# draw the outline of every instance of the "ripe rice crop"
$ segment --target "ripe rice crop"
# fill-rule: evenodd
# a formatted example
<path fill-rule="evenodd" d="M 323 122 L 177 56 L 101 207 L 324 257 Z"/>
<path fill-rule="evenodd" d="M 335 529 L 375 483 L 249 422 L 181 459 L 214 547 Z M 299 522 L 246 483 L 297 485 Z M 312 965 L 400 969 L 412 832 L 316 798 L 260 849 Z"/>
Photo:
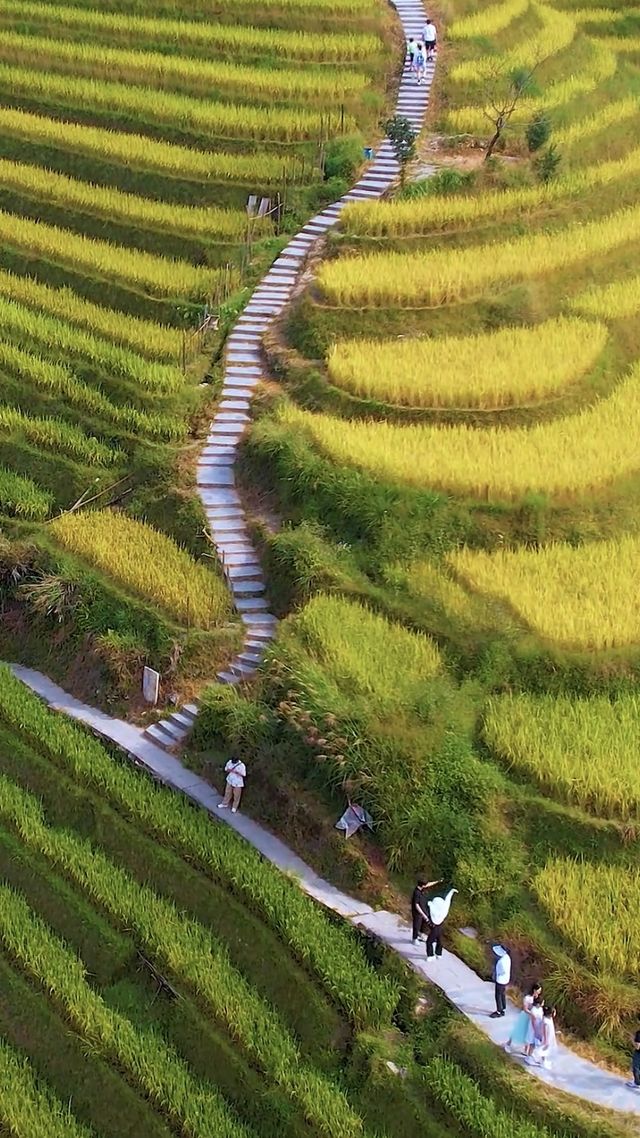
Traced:
<path fill-rule="evenodd" d="M 461 584 L 446 574 L 444 566 L 425 559 L 412 562 L 408 565 L 393 566 L 393 580 L 399 580 L 415 597 L 426 600 L 430 606 L 436 606 L 446 617 L 449 624 L 454 623 L 467 637 L 471 633 L 480 631 L 495 634 L 498 629 L 503 636 L 520 638 L 522 628 L 514 621 L 510 621 L 500 606 L 485 598 L 464 589 Z"/>
<path fill-rule="evenodd" d="M 22 435 L 35 446 L 62 452 L 73 458 L 90 465 L 111 465 L 121 460 L 124 456 L 119 450 L 109 447 L 95 438 L 84 434 L 80 429 L 56 419 L 31 417 L 12 407 L 0 404 L 0 432 Z"/>
<path fill-rule="evenodd" d="M 640 53 L 640 37 L 622 36 L 617 37 L 598 37 L 595 42 L 605 50 L 610 50 L 622 54 L 636 54 Z"/>
<path fill-rule="evenodd" d="M 300 164 L 298 159 L 271 153 L 242 153 L 202 151 L 167 143 L 149 136 L 115 131 L 42 116 L 13 108 L 0 106 L 0 130 L 4 135 L 53 146 L 159 173 L 168 177 L 212 181 L 244 182 L 254 185 L 261 182 L 276 183 L 299 174 Z"/>
<path fill-rule="evenodd" d="M 591 64 L 583 67 L 579 73 L 549 85 L 542 94 L 523 98 L 518 102 L 516 121 L 523 124 L 530 120 L 535 114 L 543 110 L 552 110 L 572 102 L 581 96 L 591 93 L 615 73 L 618 63 L 616 53 L 601 46 L 601 41 L 593 45 L 593 56 Z M 446 127 L 451 132 L 472 133 L 487 137 L 491 132 L 491 124 L 481 106 L 474 104 L 448 110 L 446 116 Z"/>
<path fill-rule="evenodd" d="M 38 102 L 50 104 L 54 110 L 76 108 L 83 110 L 88 106 L 97 112 L 138 117 L 144 121 L 202 133 L 211 137 L 248 138 L 253 142 L 266 139 L 289 141 L 300 139 L 314 139 L 341 126 L 340 109 L 319 112 L 298 107 L 254 106 L 194 98 L 176 93 L 103 80 L 58 74 L 0 63 L 0 90 L 14 97 L 20 95 Z M 347 113 L 344 117 L 344 130 L 355 130 L 355 119 Z"/>
<path fill-rule="evenodd" d="M 144 366 L 145 381 L 140 373 L 134 375 L 134 358 L 128 358 L 128 353 L 118 356 L 116 345 L 121 344 L 150 358 L 176 360 L 180 358 L 183 336 L 179 330 L 146 321 L 91 303 L 67 288 L 53 288 L 27 276 L 20 276 L 0 269 L 0 295 L 36 310 L 45 327 L 52 328 L 41 314 L 46 313 L 55 318 L 114 341 L 114 355 L 110 353 L 108 366 L 120 374 L 138 382 L 141 386 L 170 391 L 178 387 L 174 368 L 141 362 Z M 101 353 L 107 349 L 97 346 L 97 335 L 78 340 L 88 348 L 92 357 L 97 351 L 97 358 L 106 364 L 106 359 Z"/>
<path fill-rule="evenodd" d="M 16 1138 L 93 1138 L 93 1133 L 75 1119 L 68 1105 L 63 1104 L 40 1080 L 27 1060 L 11 1048 L 5 1040 L 0 1038 L 0 1120 L 8 1133 Z"/>
<path fill-rule="evenodd" d="M 441 488 L 487 500 L 517 499 L 531 490 L 554 495 L 577 495 L 599 488 L 640 469 L 637 440 L 640 436 L 640 364 L 636 366 L 609 397 L 572 416 L 527 428 L 479 430 L 463 425 L 441 427 L 428 425 L 400 426 L 384 422 L 344 420 L 322 414 L 309 414 L 289 403 L 280 409 L 279 418 L 288 428 L 306 433 L 332 460 L 369 471 L 374 476 L 423 487 Z"/>
<path fill-rule="evenodd" d="M 244 56 L 248 53 L 255 55 L 281 56 L 289 60 L 340 62 L 360 60 L 367 61 L 380 52 L 382 45 L 377 37 L 369 34 L 347 32 L 311 34 L 299 31 L 289 31 L 279 28 L 267 28 L 162 18 L 152 18 L 120 12 L 105 12 L 52 4 L 0 0 L 0 17 L 44 24 L 50 29 L 51 25 L 80 30 L 85 33 L 104 32 L 140 43 L 162 41 L 178 47 L 184 56 L 193 47 L 207 48 L 212 54 L 223 51 Z"/>
<path fill-rule="evenodd" d="M 566 126 L 553 129 L 553 140 L 562 152 L 581 142 L 610 128 L 639 115 L 640 111 L 640 99 L 637 95 L 628 97 L 608 103 L 596 112 L 583 118 L 571 122 Z"/>
<path fill-rule="evenodd" d="M 263 68 L 239 65 L 216 60 L 203 60 L 153 52 L 118 49 L 94 43 L 85 44 L 59 38 L 28 36 L 0 29 L 0 58 L 6 62 L 51 71 L 122 82 L 127 84 L 136 83 L 146 86 L 205 94 L 209 97 L 216 91 L 239 92 L 251 101 L 258 99 L 320 99 L 329 102 L 347 95 L 361 93 L 369 81 L 364 73 L 343 68 Z"/>
<path fill-rule="evenodd" d="M 439 1055 L 428 1060 L 424 1069 L 424 1080 L 430 1094 L 444 1110 L 446 1117 L 450 1115 L 459 1123 L 462 1133 L 472 1138 L 557 1138 L 545 1126 L 532 1120 L 515 1117 L 512 1111 L 500 1108 L 492 1099 L 483 1094 L 476 1080 L 447 1058 Z"/>
<path fill-rule="evenodd" d="M 118 246 L 105 241 L 92 239 L 58 227 L 0 211 L 0 241 L 14 248 L 25 250 L 28 254 L 59 262 L 79 271 L 98 275 L 130 287 L 139 288 L 159 297 L 187 297 L 191 299 L 209 299 L 221 274 L 220 270 L 191 265 L 184 261 L 174 261 L 137 250 Z"/>
<path fill-rule="evenodd" d="M 60 868 L 127 929 L 133 929 L 151 955 L 192 988 L 256 1066 L 281 1087 L 317 1132 L 331 1138 L 338 1133 L 346 1138 L 360 1138 L 364 1130 L 359 1116 L 352 1110 L 344 1094 L 324 1075 L 304 1063 L 295 1041 L 270 1005 L 256 992 L 232 964 L 226 950 L 207 927 L 179 911 L 174 904 L 138 882 L 87 841 L 70 832 L 46 825 L 39 800 L 0 775 L 0 816 L 12 823 L 23 842 Z"/>
<path fill-rule="evenodd" d="M 247 216 L 245 211 L 210 207 L 195 207 L 160 201 L 121 191 L 112 187 L 87 183 L 47 169 L 0 158 L 0 184 L 25 195 L 51 202 L 71 211 L 76 210 L 136 226 L 155 228 L 198 238 L 205 242 L 210 239 L 240 242 L 245 239 L 247 231 Z M 258 232 L 273 232 L 268 218 L 256 219 Z"/>
<path fill-rule="evenodd" d="M 509 74 L 518 70 L 527 70 L 533 67 L 541 60 L 560 53 L 572 43 L 576 33 L 576 23 L 572 14 L 554 9 L 542 4 L 531 3 L 530 7 L 539 21 L 540 29 L 506 52 L 494 55 L 488 54 L 479 59 L 468 60 L 452 67 L 450 73 L 451 81 L 479 83 L 495 74 Z"/>
<path fill-rule="evenodd" d="M 62 396 L 70 405 L 79 407 L 106 420 L 120 425 L 126 429 L 157 438 L 178 439 L 186 433 L 186 425 L 179 420 L 153 413 L 149 414 L 138 410 L 127 403 L 119 405 L 113 403 L 99 390 L 77 379 L 66 365 L 51 362 L 21 349 L 10 343 L 0 340 L 0 367 L 17 376 L 23 381 L 50 394 Z"/>
<path fill-rule="evenodd" d="M 640 739 L 640 697 L 632 692 L 613 698 L 599 696 L 583 699 L 560 695 L 519 693 L 490 697 L 485 708 L 483 731 L 486 742 L 505 764 L 535 781 L 544 791 L 585 809 L 600 817 L 615 816 L 627 820 L 640 818 L 640 791 L 637 774 Z"/>
<path fill-rule="evenodd" d="M 640 172 L 640 149 L 635 149 L 620 159 L 599 162 L 585 168 L 569 172 L 548 183 L 503 190 L 496 190 L 468 196 L 460 195 L 445 196 L 429 195 L 408 200 L 350 203 L 341 214 L 341 222 L 347 233 L 357 236 L 414 236 L 451 228 L 460 229 L 471 227 L 487 219 L 496 219 L 516 213 L 520 215 L 562 200 L 567 197 L 581 197 L 602 186 L 615 182 L 635 178 Z"/>
<path fill-rule="evenodd" d="M 399 997 L 396 983 L 374 971 L 367 961 L 362 948 L 347 924 L 336 924 L 298 886 L 228 827 L 212 826 L 206 811 L 194 811 L 189 801 L 133 770 L 126 762 L 115 762 L 99 741 L 73 721 L 54 713 L 14 676 L 7 664 L 0 663 L 0 718 L 29 739 L 73 778 L 94 788 L 145 831 L 169 845 L 257 909 L 260 914 L 312 973 L 318 976 L 328 992 L 357 1027 L 378 1027 L 389 1021 Z"/>
<path fill-rule="evenodd" d="M 327 361 L 328 374 L 333 383 L 359 396 L 412 407 L 463 407 L 489 409 L 506 407 L 539 400 L 575 382 L 592 366 L 607 342 L 607 330 L 604 324 L 562 317 L 533 327 L 509 327 L 465 337 L 420 338 L 338 341 L 330 350 Z"/>
<path fill-rule="evenodd" d="M 120 1012 L 108 1006 L 87 981 L 83 963 L 45 924 L 28 906 L 23 897 L 5 885 L 0 884 L 0 939 L 6 950 L 43 989 L 61 1005 L 74 1028 L 94 1052 L 117 1064 L 131 1081 L 180 1124 L 189 1138 L 250 1138 L 248 1130 L 231 1115 L 223 1099 L 212 1085 L 196 1079 L 179 1055 L 152 1030 L 138 1028 Z"/>
<path fill-rule="evenodd" d="M 60 544 L 108 574 L 126 588 L 157 603 L 174 618 L 202 628 L 210 628 L 228 616 L 230 609 L 229 597 L 222 580 L 202 564 L 197 562 L 170 538 L 146 524 L 119 512 L 105 510 L 62 515 L 51 523 L 51 531 Z"/>
<path fill-rule="evenodd" d="M 0 511 L 20 517 L 37 520 L 42 520 L 48 516 L 53 500 L 52 495 L 35 484 L 31 479 L 7 469 L 0 468 Z"/>
<path fill-rule="evenodd" d="M 586 963 L 600 973 L 607 973 L 618 978 L 640 979 L 640 951 L 637 933 L 640 922 L 640 871 L 635 865 L 595 864 L 564 858 L 553 858 L 533 878 L 532 886 L 539 904 L 565 940 L 578 951 Z"/>
<path fill-rule="evenodd" d="M 348 256 L 323 263 L 318 272 L 317 280 L 328 301 L 337 306 L 371 307 L 393 305 L 415 307 L 436 307 L 476 295 L 489 287 L 509 284 L 537 276 L 545 275 L 594 258 L 640 238 L 640 207 L 635 206 L 585 224 L 575 223 L 553 232 L 535 233 L 488 246 L 406 253 L 390 252 Z"/>
<path fill-rule="evenodd" d="M 25 347 L 37 345 L 61 354 L 65 357 L 89 361 L 93 365 L 103 369 L 110 375 L 115 374 L 147 390 L 161 393 L 179 391 L 184 386 L 184 377 L 178 368 L 158 363 L 151 363 L 133 352 L 72 326 L 61 320 L 26 307 L 2 296 L 5 274 L 0 273 L 0 331 L 16 339 Z M 24 282 L 27 286 L 24 292 L 29 293 L 30 278 L 19 278 L 6 274 L 8 291 L 12 289 L 14 281 Z M 40 293 L 35 289 L 32 299 L 39 299 Z M 111 313 L 116 320 L 121 314 Z"/>
<path fill-rule="evenodd" d="M 413 709 L 419 701 L 425 679 L 436 675 L 442 670 L 442 661 L 436 645 L 425 634 L 413 633 L 356 603 L 335 596 L 318 595 L 294 616 L 295 631 L 314 656 L 322 660 L 332 678 L 353 695 L 371 697 L 379 714 Z"/>
<path fill-rule="evenodd" d="M 570 307 L 576 310 L 611 320 L 627 318 L 636 314 L 640 309 L 640 276 L 610 282 L 608 285 L 594 286 L 570 299 Z"/>
<path fill-rule="evenodd" d="M 640 538 L 633 534 L 619 538 L 576 546 L 556 542 L 538 549 L 501 549 L 491 554 L 466 548 L 449 555 L 449 563 L 464 582 L 473 589 L 506 602 L 528 625 L 545 638 L 568 647 L 593 651 L 622 647 L 640 643 L 640 611 L 637 604 L 640 557 Z"/>
<path fill-rule="evenodd" d="M 529 0 L 504 0 L 504 2 L 490 5 L 457 20 L 447 29 L 447 38 L 454 40 L 467 39 L 477 37 L 492 37 L 507 27 L 515 20 L 524 14 L 529 6 Z"/>

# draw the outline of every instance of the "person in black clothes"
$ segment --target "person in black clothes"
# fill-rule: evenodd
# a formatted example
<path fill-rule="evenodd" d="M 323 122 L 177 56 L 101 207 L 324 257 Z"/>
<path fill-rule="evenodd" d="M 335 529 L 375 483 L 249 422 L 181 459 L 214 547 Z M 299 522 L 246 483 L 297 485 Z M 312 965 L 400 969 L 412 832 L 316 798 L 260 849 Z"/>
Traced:
<path fill-rule="evenodd" d="M 413 944 L 425 940 L 424 932 L 430 927 L 430 921 L 426 905 L 426 899 L 425 895 L 428 890 L 440 882 L 438 881 L 427 881 L 420 879 L 417 883 L 412 895 L 411 904 L 413 933 L 412 940 Z"/>
<path fill-rule="evenodd" d="M 628 1082 L 627 1086 L 636 1090 L 640 1090 L 640 1030 L 637 1030 L 633 1037 L 633 1045 L 634 1049 L 632 1053 L 632 1081 Z"/>

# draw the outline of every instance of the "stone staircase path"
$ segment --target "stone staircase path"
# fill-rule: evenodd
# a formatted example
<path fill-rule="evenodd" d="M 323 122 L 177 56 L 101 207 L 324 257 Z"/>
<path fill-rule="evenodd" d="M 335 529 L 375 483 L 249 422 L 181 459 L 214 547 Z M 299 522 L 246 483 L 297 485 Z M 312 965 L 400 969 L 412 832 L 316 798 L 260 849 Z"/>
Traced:
<path fill-rule="evenodd" d="M 278 625 L 269 609 L 266 584 L 257 552 L 252 547 L 243 508 L 235 487 L 235 462 L 238 448 L 250 418 L 250 405 L 256 386 L 267 376 L 262 349 L 263 335 L 290 300 L 308 256 L 337 221 L 346 202 L 379 198 L 396 181 L 399 169 L 390 143 L 384 140 L 358 182 L 345 196 L 316 215 L 291 239 L 259 283 L 228 338 L 225 350 L 225 365 L 220 403 L 197 464 L 197 488 L 206 514 L 208 525 L 237 610 L 246 629 L 243 649 L 216 678 L 223 683 L 236 684 L 254 675 Z M 423 126 L 435 65 L 429 63 L 425 81 L 420 87 L 406 65 L 397 96 L 396 113 L 405 115 L 418 132 Z M 181 747 L 190 731 L 178 711 L 148 727 L 146 738 L 171 752 Z M 426 16 L 422 0 L 391 0 L 397 11 L 406 37 L 420 38 Z M 237 553 L 244 557 L 243 572 L 235 572 Z"/>
<path fill-rule="evenodd" d="M 204 780 L 186 768 L 179 759 L 148 739 L 142 730 L 88 706 L 68 694 L 47 677 L 31 669 L 11 664 L 14 674 L 56 710 L 84 723 L 93 732 L 117 744 L 135 764 L 144 768 L 166 786 L 183 793 L 209 813 L 213 823 L 228 824 L 273 864 L 292 877 L 307 894 L 357 927 L 365 929 L 378 937 L 426 981 L 438 987 L 458 1009 L 498 1046 L 504 1046 L 517 1015 L 517 1009 L 510 1004 L 505 1018 L 496 1020 L 489 1018 L 494 1006 L 492 984 L 484 981 L 461 960 L 446 950 L 439 961 L 426 961 L 424 946 L 412 945 L 410 925 L 394 912 L 374 909 L 342 892 L 323 879 L 277 837 L 242 813 L 220 812 L 216 808 L 222 797 Z M 598 1067 L 561 1044 L 552 1070 L 530 1065 L 526 1068 L 532 1075 L 552 1088 L 572 1094 L 584 1101 L 616 1111 L 640 1116 L 640 1093 L 626 1087 L 624 1077 Z M 514 1055 L 513 1060 L 524 1066 L 523 1058 Z"/>

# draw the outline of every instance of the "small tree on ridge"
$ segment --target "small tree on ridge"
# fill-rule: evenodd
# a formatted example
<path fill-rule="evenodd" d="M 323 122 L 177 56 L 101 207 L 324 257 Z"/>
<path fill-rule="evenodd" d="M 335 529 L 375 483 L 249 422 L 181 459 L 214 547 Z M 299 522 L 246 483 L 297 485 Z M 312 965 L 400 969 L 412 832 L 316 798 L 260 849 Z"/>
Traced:
<path fill-rule="evenodd" d="M 401 115 L 395 115 L 384 124 L 385 133 L 391 144 L 400 167 L 400 177 L 401 185 L 404 186 L 406 174 L 406 166 L 415 157 L 417 136 L 408 118 Z"/>

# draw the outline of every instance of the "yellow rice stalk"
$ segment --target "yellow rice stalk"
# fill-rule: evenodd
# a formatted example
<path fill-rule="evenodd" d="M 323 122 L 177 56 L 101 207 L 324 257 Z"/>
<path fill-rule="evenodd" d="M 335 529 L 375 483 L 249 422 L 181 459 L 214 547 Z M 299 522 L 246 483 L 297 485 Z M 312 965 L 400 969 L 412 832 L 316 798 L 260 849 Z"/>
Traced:
<path fill-rule="evenodd" d="M 636 54 L 640 53 L 640 37 L 599 37 L 595 42 L 599 47 L 601 44 L 604 50 L 610 50 L 622 54 Z"/>
<path fill-rule="evenodd" d="M 401 582 L 413 596 L 428 602 L 430 611 L 435 605 L 446 617 L 448 626 L 455 625 L 465 636 L 477 632 L 490 632 L 494 637 L 497 630 L 509 638 L 521 637 L 521 626 L 507 617 L 501 606 L 464 589 L 461 584 L 446 574 L 446 567 L 429 560 L 419 560 L 411 563 L 407 566 L 403 564 L 391 567 L 391 580 Z"/>
<path fill-rule="evenodd" d="M 71 1111 L 69 1103 L 58 1098 L 31 1065 L 22 1051 L 13 1049 L 4 1039 L 0 1038 L 0 1121 L 6 1129 L 6 1134 L 18 1138 L 94 1138 L 95 1132 L 76 1120 Z"/>
<path fill-rule="evenodd" d="M 628 318 L 640 311 L 640 275 L 610 283 L 599 287 L 595 286 L 581 293 L 570 300 L 569 305 L 574 310 L 587 313 L 610 320 Z"/>
<path fill-rule="evenodd" d="M 140 84 L 203 94 L 210 98 L 215 91 L 237 92 L 251 101 L 281 99 L 319 98 L 328 102 L 346 95 L 362 93 L 368 82 L 367 76 L 362 72 L 339 68 L 314 69 L 309 67 L 278 69 L 240 65 L 214 60 L 202 60 L 158 53 L 112 48 L 93 43 L 85 44 L 59 38 L 28 36 L 0 29 L 0 60 L 54 72 L 81 75 L 93 78 Z"/>
<path fill-rule="evenodd" d="M 336 306 L 375 307 L 385 306 L 436 307 L 475 296 L 493 286 L 504 286 L 534 277 L 547 275 L 583 262 L 640 239 L 640 206 L 635 206 L 585 224 L 575 223 L 553 232 L 541 232 L 515 238 L 502 243 L 456 249 L 427 249 L 423 251 L 378 253 L 349 256 L 323 263 L 318 272 L 318 283 L 329 303 Z"/>
<path fill-rule="evenodd" d="M 448 561 L 462 580 L 472 589 L 507 602 L 529 626 L 546 639 L 567 647 L 592 651 L 615 648 L 640 643 L 640 609 L 638 605 L 638 568 L 640 564 L 640 538 L 635 535 L 577 546 L 555 543 L 538 549 L 524 548 L 513 550 L 502 549 L 493 553 L 465 548 L 449 555 Z"/>
<path fill-rule="evenodd" d="M 240 54 L 279 56 L 292 60 L 331 61 L 339 63 L 355 60 L 367 61 L 380 52 L 382 46 L 378 37 L 363 33 L 315 33 L 233 24 L 229 25 L 179 19 L 152 18 L 118 12 L 102 11 L 77 7 L 10 0 L 0 0 L 0 19 L 26 21 L 43 25 L 50 29 L 52 25 L 79 30 L 86 33 L 97 32 L 117 36 L 142 44 L 146 41 L 170 43 L 186 56 L 192 47 L 208 49 L 211 54 L 222 51 Z"/>
<path fill-rule="evenodd" d="M 637 95 L 628 97 L 608 103 L 598 111 L 586 117 L 572 122 L 565 127 L 553 128 L 553 140 L 562 152 L 579 143 L 610 128 L 635 117 L 640 114 L 640 99 Z"/>
<path fill-rule="evenodd" d="M 514 21 L 524 14 L 529 6 L 529 0 L 504 0 L 504 2 L 492 4 L 457 20 L 447 30 L 447 37 L 452 40 L 459 40 L 477 37 L 491 37 L 502 31 Z"/>
<path fill-rule="evenodd" d="M 76 460 L 91 465 L 112 465 L 123 459 L 123 453 L 117 449 L 109 446 L 72 425 L 57 419 L 28 416 L 16 408 L 0 404 L 0 432 L 25 439 L 35 447 L 64 453 Z"/>
<path fill-rule="evenodd" d="M 248 138 L 253 142 L 260 139 L 295 140 L 301 138 L 317 138 L 321 132 L 337 129 L 340 119 L 340 109 L 323 113 L 296 107 L 253 106 L 193 98 L 176 93 L 89 78 L 63 75 L 0 63 L 0 89 L 13 97 L 20 95 L 58 107 L 83 109 L 88 105 L 97 112 L 129 115 L 150 122 L 174 126 L 181 130 L 190 130 L 213 137 Z M 355 119 L 347 114 L 344 119 L 345 130 L 355 130 Z"/>
<path fill-rule="evenodd" d="M 134 519 L 122 513 L 104 510 L 91 512 L 62 515 L 51 523 L 51 531 L 60 544 L 106 573 L 127 589 L 160 605 L 170 616 L 189 625 L 208 629 L 228 617 L 230 610 L 229 597 L 222 580 L 203 564 L 197 562 L 169 537 L 143 522 Z"/>
<path fill-rule="evenodd" d="M 180 360 L 182 348 L 183 335 L 180 330 L 149 322 L 91 303 L 67 288 L 53 288 L 27 276 L 18 276 L 0 269 L 0 297 L 20 303 L 38 312 L 42 312 L 96 335 L 104 337 L 150 358 L 175 362 Z"/>
<path fill-rule="evenodd" d="M 247 230 L 247 217 L 245 211 L 210 207 L 199 208 L 160 201 L 121 191 L 112 187 L 83 182 L 38 166 L 32 166 L 0 158 L 0 184 L 18 191 L 26 196 L 34 196 L 72 210 L 76 210 L 141 227 L 147 226 L 206 240 L 212 238 L 234 242 L 244 241 Z M 269 219 L 257 219 L 259 231 L 267 232 L 272 229 Z"/>
<path fill-rule="evenodd" d="M 491 697 L 485 707 L 483 734 L 487 743 L 504 763 L 533 780 L 550 794 L 601 816 L 614 816 L 628 820 L 640 819 L 640 790 L 637 773 L 640 744 L 640 697 L 636 694 L 624 694 L 613 700 L 605 696 L 582 699 L 559 695 L 519 693 Z"/>
<path fill-rule="evenodd" d="M 317 595 L 294 617 L 294 627 L 313 656 L 324 661 L 329 673 L 344 690 L 368 696 L 374 700 L 378 715 L 400 709 L 411 710 L 418 701 L 425 680 L 442 672 L 442 660 L 437 646 L 424 634 L 411 632 L 358 604 L 337 596 Z"/>
<path fill-rule="evenodd" d="M 169 177 L 200 180 L 258 183 L 277 183 L 295 174 L 301 166 L 298 159 L 271 153 L 243 153 L 201 151 L 158 140 L 146 135 L 126 133 L 55 119 L 9 107 L 0 107 L 0 131 L 4 135 L 46 145 L 56 146 L 94 157 L 160 173 Z"/>
<path fill-rule="evenodd" d="M 412 407 L 462 407 L 488 409 L 520 405 L 542 399 L 577 381 L 594 363 L 606 344 L 607 330 L 604 324 L 563 317 L 532 327 L 509 327 L 465 337 L 413 338 L 386 340 L 340 340 L 329 350 L 327 369 L 332 382 L 359 396 Z"/>
<path fill-rule="evenodd" d="M 591 23 L 607 24 L 615 26 L 616 21 L 624 20 L 630 16 L 637 16 L 637 9 L 629 8 L 620 9 L 616 8 L 602 8 L 595 7 L 589 8 L 572 10 L 571 15 L 578 24 Z"/>
<path fill-rule="evenodd" d="M 182 296 L 194 299 L 209 299 L 220 276 L 220 270 L 194 266 L 182 261 L 174 261 L 136 250 L 120 247 L 101 240 L 94 240 L 70 231 L 0 211 L 0 242 L 38 256 L 68 265 L 80 272 L 95 274 L 128 286 L 138 288 L 157 296 L 166 297 Z"/>
<path fill-rule="evenodd" d="M 640 870 L 633 865 L 595 864 L 563 858 L 553 858 L 535 876 L 532 884 L 539 904 L 570 946 L 577 949 L 584 961 L 600 973 L 607 973 L 619 978 L 640 979 L 640 946 L 637 935 L 640 924 Z"/>
<path fill-rule="evenodd" d="M 412 236 L 450 228 L 465 228 L 487 219 L 495 219 L 507 216 L 516 212 L 520 215 L 555 203 L 569 197 L 583 196 L 598 188 L 621 180 L 632 179 L 640 173 L 640 147 L 619 159 L 602 162 L 567 173 L 549 183 L 504 190 L 489 191 L 476 195 L 428 196 L 411 200 L 351 203 L 341 215 L 341 221 L 347 232 L 355 235 L 365 233 L 372 236 Z"/>
<path fill-rule="evenodd" d="M 451 68 L 450 77 L 455 82 L 467 82 L 478 83 L 496 74 L 509 74 L 517 70 L 527 70 L 544 60 L 565 50 L 572 42 L 576 33 L 576 24 L 572 14 L 554 9 L 542 4 L 532 3 L 531 8 L 539 21 L 540 29 L 510 50 L 496 55 L 487 55 L 482 58 L 465 61 Z"/>
<path fill-rule="evenodd" d="M 434 487 L 487 500 L 518 499 L 529 491 L 573 496 L 587 493 L 640 470 L 640 365 L 636 365 L 611 396 L 572 416 L 531 427 L 508 430 L 500 428 L 474 429 L 465 425 L 440 427 L 428 425 L 402 426 L 385 422 L 345 420 L 322 414 L 310 414 L 290 404 L 282 408 L 279 415 L 288 428 L 304 431 L 332 461 L 364 469 L 374 476 L 420 487 Z"/>
<path fill-rule="evenodd" d="M 523 125 L 539 112 L 545 110 L 552 110 L 571 102 L 583 95 L 591 93 L 614 74 L 617 68 L 617 57 L 614 51 L 606 48 L 593 44 L 593 58 L 590 66 L 582 69 L 580 73 L 549 85 L 542 95 L 523 98 L 519 101 L 513 122 Z M 472 133 L 482 136 L 492 133 L 491 123 L 481 106 L 473 105 L 450 109 L 446 115 L 446 125 L 449 132 Z"/>

